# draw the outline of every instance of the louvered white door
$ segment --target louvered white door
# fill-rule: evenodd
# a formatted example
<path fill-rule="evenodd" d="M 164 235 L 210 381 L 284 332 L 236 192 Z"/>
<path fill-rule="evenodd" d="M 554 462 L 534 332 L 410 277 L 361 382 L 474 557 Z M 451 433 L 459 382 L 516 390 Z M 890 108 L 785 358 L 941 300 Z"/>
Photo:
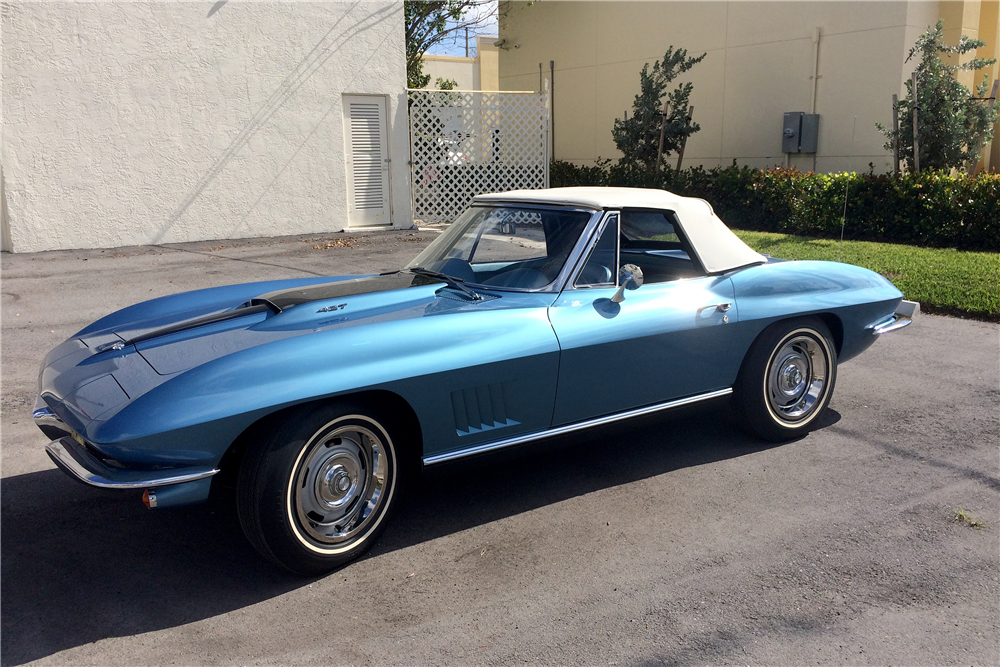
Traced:
<path fill-rule="evenodd" d="M 348 226 L 359 227 L 391 224 L 389 192 L 389 157 L 388 152 L 386 98 L 373 96 L 343 96 L 345 131 L 345 151 L 347 166 L 348 200 Z"/>

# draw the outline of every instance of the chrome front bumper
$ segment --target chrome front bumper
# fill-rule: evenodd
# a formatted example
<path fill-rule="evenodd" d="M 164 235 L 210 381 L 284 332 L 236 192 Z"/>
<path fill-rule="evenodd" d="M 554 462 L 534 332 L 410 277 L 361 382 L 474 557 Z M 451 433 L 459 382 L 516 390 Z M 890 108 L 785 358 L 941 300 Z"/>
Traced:
<path fill-rule="evenodd" d="M 904 300 L 900 304 L 893 315 L 869 326 L 868 328 L 873 335 L 883 335 L 910 325 L 919 313 L 920 306 L 918 302 Z"/>
<path fill-rule="evenodd" d="M 53 440 L 67 436 L 71 434 L 71 430 L 44 402 L 39 395 L 36 401 L 32 415 L 34 422 L 45 435 Z"/>
<path fill-rule="evenodd" d="M 46 446 L 46 452 L 57 466 L 72 477 L 91 486 L 116 489 L 141 489 L 180 484 L 204 479 L 215 475 L 220 470 L 206 466 L 147 471 L 131 470 L 113 467 L 100 460 L 69 435 L 58 440 L 54 440 Z"/>
<path fill-rule="evenodd" d="M 146 471 L 132 470 L 109 465 L 96 456 L 77 440 L 77 436 L 70 427 L 51 410 L 39 396 L 33 411 L 33 420 L 43 433 L 52 440 L 46 447 L 46 452 L 56 465 L 70 476 L 91 486 L 116 489 L 144 489 L 185 483 L 204 479 L 215 475 L 220 470 L 206 466 Z"/>

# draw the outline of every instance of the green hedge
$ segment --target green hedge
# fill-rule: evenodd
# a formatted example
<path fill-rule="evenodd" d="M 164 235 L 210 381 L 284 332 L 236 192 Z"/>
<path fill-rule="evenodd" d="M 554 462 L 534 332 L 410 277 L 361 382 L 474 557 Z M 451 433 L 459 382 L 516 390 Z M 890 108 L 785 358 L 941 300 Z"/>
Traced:
<path fill-rule="evenodd" d="M 603 160 L 597 166 L 583 167 L 555 160 L 550 167 L 551 186 L 604 185 L 663 188 L 679 194 L 704 198 L 712 204 L 717 214 L 732 228 L 786 233 L 839 239 L 847 189 L 847 205 L 843 238 L 970 250 L 1000 251 L 1000 175 L 952 176 L 940 171 L 925 171 L 919 174 L 883 175 L 848 173 L 824 174 L 780 168 L 760 169 L 733 166 L 709 169 L 695 167 L 676 172 L 668 170 L 655 179 L 648 174 L 628 171 Z"/>

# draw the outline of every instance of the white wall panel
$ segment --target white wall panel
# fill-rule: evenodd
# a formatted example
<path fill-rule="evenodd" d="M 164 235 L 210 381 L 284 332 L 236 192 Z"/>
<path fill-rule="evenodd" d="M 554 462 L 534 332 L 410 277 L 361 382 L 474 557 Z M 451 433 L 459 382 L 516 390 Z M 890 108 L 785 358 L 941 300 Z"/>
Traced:
<path fill-rule="evenodd" d="M 410 226 L 403 19 L 402 4 L 390 2 L 165 2 L 54 2 L 4 3 L 2 68 L 3 96 L 2 154 L 11 243 L 14 251 L 113 246 L 332 231 L 346 227 L 347 213 L 342 94 L 388 95 L 389 153 L 399 157 L 392 164 L 392 221 L 398 227 Z"/>

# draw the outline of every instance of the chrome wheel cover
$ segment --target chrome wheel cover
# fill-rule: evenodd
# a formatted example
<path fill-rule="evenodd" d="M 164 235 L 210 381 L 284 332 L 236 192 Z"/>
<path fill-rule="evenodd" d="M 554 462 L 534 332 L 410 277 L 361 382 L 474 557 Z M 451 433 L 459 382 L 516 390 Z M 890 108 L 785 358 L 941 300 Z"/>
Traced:
<path fill-rule="evenodd" d="M 764 388 L 768 407 L 773 416 L 781 422 L 786 422 L 790 426 L 798 425 L 810 419 L 818 413 L 817 408 L 822 405 L 826 393 L 829 368 L 831 361 L 827 345 L 813 331 L 800 331 L 790 333 L 778 346 L 769 361 Z"/>
<path fill-rule="evenodd" d="M 289 514 L 296 533 L 311 549 L 326 552 L 337 552 L 350 548 L 356 540 L 369 532 L 380 521 L 393 490 L 394 461 L 388 436 L 376 423 L 356 416 L 331 422 L 313 436 L 300 453 L 292 472 L 288 496 Z"/>

